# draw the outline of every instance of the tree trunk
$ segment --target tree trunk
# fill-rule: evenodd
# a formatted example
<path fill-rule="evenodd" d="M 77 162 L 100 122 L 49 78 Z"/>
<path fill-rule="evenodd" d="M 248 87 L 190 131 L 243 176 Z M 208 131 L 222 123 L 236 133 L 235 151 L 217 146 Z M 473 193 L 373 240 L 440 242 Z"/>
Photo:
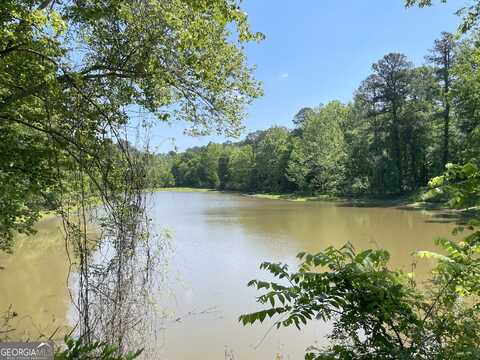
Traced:
<path fill-rule="evenodd" d="M 448 163 L 450 154 L 449 153 L 449 136 L 450 108 L 450 104 L 448 100 L 449 99 L 446 99 L 444 115 L 444 126 L 443 143 L 444 149 L 443 153 L 442 166 L 444 170 L 446 165 Z"/>
<path fill-rule="evenodd" d="M 396 104 L 393 104 L 392 110 L 393 120 L 393 132 L 394 148 L 395 160 L 397 171 L 397 180 L 398 192 L 401 193 L 403 192 L 403 181 L 402 160 L 400 142 L 399 128 L 397 110 Z"/>

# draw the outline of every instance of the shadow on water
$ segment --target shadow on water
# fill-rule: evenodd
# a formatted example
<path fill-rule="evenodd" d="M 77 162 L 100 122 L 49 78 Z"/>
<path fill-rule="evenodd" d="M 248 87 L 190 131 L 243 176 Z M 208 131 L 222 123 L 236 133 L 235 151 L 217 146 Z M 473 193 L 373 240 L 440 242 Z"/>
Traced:
<path fill-rule="evenodd" d="M 476 210 L 468 210 L 452 209 L 442 208 L 435 204 L 423 204 L 415 206 L 404 206 L 396 207 L 400 210 L 407 211 L 427 211 L 431 212 L 430 217 L 424 221 L 430 223 L 436 223 L 455 224 L 459 226 L 463 226 L 468 225 L 469 222 L 479 216 L 479 212 Z"/>
<path fill-rule="evenodd" d="M 352 199 L 354 200 L 346 200 L 338 201 L 337 206 L 342 207 L 365 208 L 392 208 L 400 206 L 405 203 L 401 201 L 389 200 L 358 200 Z"/>
<path fill-rule="evenodd" d="M 404 211 L 413 212 L 429 212 L 429 217 L 425 219 L 425 223 L 454 224 L 461 226 L 468 225 L 469 221 L 478 217 L 480 214 L 479 210 L 467 209 L 453 209 L 447 208 L 441 203 L 430 203 L 422 202 L 411 204 L 402 199 L 398 200 L 360 200 L 354 199 L 352 200 L 342 200 L 337 202 L 335 206 L 350 208 L 391 208 Z"/>

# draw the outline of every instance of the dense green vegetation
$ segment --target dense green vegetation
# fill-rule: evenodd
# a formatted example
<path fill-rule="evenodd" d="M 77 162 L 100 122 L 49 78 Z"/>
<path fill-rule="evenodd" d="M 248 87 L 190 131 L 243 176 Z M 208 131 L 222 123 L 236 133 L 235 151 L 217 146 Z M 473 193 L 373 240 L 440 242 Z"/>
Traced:
<path fill-rule="evenodd" d="M 277 126 L 247 135 L 245 140 L 235 143 L 213 144 L 189 149 L 182 153 L 172 153 L 155 157 L 159 164 L 151 173 L 155 186 L 183 186 L 238 190 L 250 192 L 289 192 L 343 194 L 395 195 L 412 192 L 428 184 L 429 179 L 442 173 L 448 163 L 477 162 L 480 119 L 478 93 L 480 89 L 477 69 L 479 56 L 477 33 L 459 41 L 450 33 L 443 33 L 433 45 L 424 65 L 415 67 L 405 55 L 396 53 L 387 54 L 372 66 L 372 74 L 365 79 L 355 93 L 352 101 L 347 104 L 335 101 L 313 108 L 302 108 L 293 120 L 295 128 L 291 130 Z"/>
<path fill-rule="evenodd" d="M 96 341 L 92 343 L 87 343 L 79 339 L 74 339 L 66 336 L 64 340 L 65 341 L 66 349 L 62 349 L 56 352 L 54 356 L 54 360 L 96 360 L 94 359 L 103 360 L 133 360 L 141 356 L 142 350 L 140 350 L 133 352 L 129 352 L 123 355 L 118 355 L 118 348 L 109 344 Z"/>

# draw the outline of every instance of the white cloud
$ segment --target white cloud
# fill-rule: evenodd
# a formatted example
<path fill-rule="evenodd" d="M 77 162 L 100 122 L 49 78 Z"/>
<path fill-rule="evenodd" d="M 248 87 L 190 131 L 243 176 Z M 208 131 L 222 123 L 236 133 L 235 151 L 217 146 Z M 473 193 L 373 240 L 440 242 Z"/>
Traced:
<path fill-rule="evenodd" d="M 289 77 L 289 74 L 287 73 L 283 73 L 278 77 L 281 79 L 285 79 Z"/>

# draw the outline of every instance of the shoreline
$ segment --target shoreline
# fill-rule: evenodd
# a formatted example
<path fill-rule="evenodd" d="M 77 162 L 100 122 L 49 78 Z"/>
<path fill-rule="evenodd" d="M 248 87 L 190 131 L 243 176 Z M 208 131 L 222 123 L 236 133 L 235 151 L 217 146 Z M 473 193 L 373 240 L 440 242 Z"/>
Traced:
<path fill-rule="evenodd" d="M 385 197 L 351 196 L 340 196 L 324 194 L 308 195 L 304 195 L 296 193 L 253 193 L 231 190 L 223 190 L 203 188 L 179 187 L 167 187 L 163 188 L 148 189 L 149 192 L 212 192 L 236 194 L 246 197 L 252 198 L 272 200 L 281 200 L 295 202 L 313 202 L 318 201 L 344 203 L 351 203 L 359 206 L 363 205 L 368 206 L 395 207 L 426 208 L 440 210 L 453 210 L 446 207 L 441 203 L 426 202 L 418 200 L 419 194 Z"/>
<path fill-rule="evenodd" d="M 249 198 L 269 200 L 280 200 L 294 202 L 328 202 L 354 206 L 355 207 L 375 207 L 394 208 L 408 210 L 419 210 L 441 212 L 468 219 L 478 215 L 480 208 L 478 207 L 463 209 L 448 208 L 443 202 L 429 202 L 420 200 L 420 193 L 397 196 L 382 197 L 354 196 L 338 196 L 325 194 L 311 195 L 305 195 L 293 193 L 280 194 L 268 193 L 247 193 L 239 191 L 229 190 L 222 190 L 202 188 L 178 187 L 169 187 L 165 188 L 157 188 L 148 191 L 157 192 L 212 192 L 236 194 Z"/>
<path fill-rule="evenodd" d="M 157 192 L 222 192 L 219 190 L 203 188 L 199 188 L 181 187 L 165 187 L 163 188 L 155 188 L 147 189 L 146 192 L 150 192 L 154 193 Z"/>

